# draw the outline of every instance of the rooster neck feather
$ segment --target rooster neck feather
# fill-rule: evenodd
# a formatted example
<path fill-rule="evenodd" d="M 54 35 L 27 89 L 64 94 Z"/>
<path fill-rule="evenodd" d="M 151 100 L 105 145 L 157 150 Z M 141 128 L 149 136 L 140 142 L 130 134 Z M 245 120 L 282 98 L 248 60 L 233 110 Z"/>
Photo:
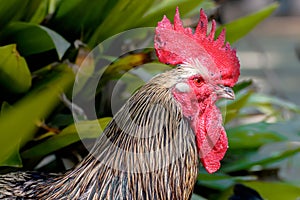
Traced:
<path fill-rule="evenodd" d="M 111 199 L 112 195 L 121 199 L 188 199 L 192 192 L 194 183 L 197 176 L 197 167 L 198 163 L 197 150 L 195 140 L 195 135 L 189 124 L 189 122 L 182 114 L 181 108 L 175 99 L 174 99 L 170 90 L 172 80 L 166 81 L 165 84 L 157 84 L 157 80 L 164 79 L 164 73 L 152 80 L 132 96 L 114 117 L 114 118 L 97 141 L 95 146 L 90 155 L 74 170 L 52 182 L 46 187 L 41 185 L 41 193 L 37 195 L 41 199 L 53 198 L 57 199 L 67 196 L 73 199 L 101 199 L 106 198 Z M 59 193 L 51 192 L 59 189 Z M 90 194 L 97 195 L 92 197 L 88 196 Z M 173 81 L 178 81 L 175 77 Z"/>

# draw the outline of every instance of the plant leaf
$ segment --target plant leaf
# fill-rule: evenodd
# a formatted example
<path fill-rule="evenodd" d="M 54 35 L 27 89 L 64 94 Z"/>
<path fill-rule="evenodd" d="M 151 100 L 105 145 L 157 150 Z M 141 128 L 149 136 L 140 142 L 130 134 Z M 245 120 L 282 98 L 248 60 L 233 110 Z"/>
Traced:
<path fill-rule="evenodd" d="M 166 15 L 169 19 L 173 19 L 176 7 L 180 7 L 180 14 L 183 16 L 191 11 L 197 7 L 202 3 L 203 3 L 203 0 L 196 0 L 192 1 L 188 0 L 179 0 L 181 1 L 175 0 L 177 1 L 163 1 L 159 3 L 153 4 L 152 8 L 145 14 L 139 23 L 140 26 L 156 26 L 157 22 L 162 20 L 163 16 Z M 199 9 L 198 12 L 199 14 Z"/>
<path fill-rule="evenodd" d="M 11 44 L 6 46 L 0 47 L 0 85 L 9 91 L 13 93 L 21 93 L 25 92 L 30 88 L 31 84 L 31 75 L 26 62 L 24 58 L 20 56 L 16 49 L 16 45 L 15 44 Z"/>
<path fill-rule="evenodd" d="M 231 176 L 218 172 L 214 174 L 208 174 L 208 173 L 204 171 L 199 173 L 197 178 L 198 182 L 197 183 L 204 186 L 222 191 L 227 189 L 233 185 L 238 182 L 250 180 L 256 180 L 256 178 L 252 176 Z"/>
<path fill-rule="evenodd" d="M 253 106 L 262 105 L 275 105 L 289 110 L 300 114 L 300 107 L 297 105 L 293 103 L 286 100 L 281 99 L 273 96 L 270 96 L 262 94 L 256 94 L 258 93 L 254 94 L 249 98 L 249 105 L 255 105 Z"/>
<path fill-rule="evenodd" d="M 137 22 L 141 19 L 143 15 L 152 4 L 154 0 L 144 0 L 142 4 L 140 0 L 124 0 L 119 2 L 115 5 L 99 27 L 95 31 L 93 35 L 90 39 L 88 43 L 91 47 L 95 46 L 100 42 L 109 37 L 128 29 L 133 28 L 137 26 Z"/>
<path fill-rule="evenodd" d="M 0 128 L 1 132 L 0 137 L 0 166 L 21 166 L 21 163 L 16 163 L 16 159 L 12 160 L 13 155 L 18 155 L 19 149 L 27 142 L 32 139 L 33 136 L 37 129 L 36 122 L 47 117 L 47 116 L 59 102 L 59 94 L 67 89 L 73 83 L 74 75 L 71 69 L 65 64 L 60 64 L 62 65 L 57 66 L 57 76 L 56 76 L 49 80 L 48 84 L 43 87 L 39 87 L 31 92 L 25 97 L 15 104 L 8 110 L 3 113 L 0 117 Z"/>
<path fill-rule="evenodd" d="M 285 137 L 281 134 L 270 128 L 270 124 L 269 124 L 262 122 L 260 123 L 259 123 L 243 125 L 232 128 L 227 129 L 228 139 L 229 137 L 229 143 L 230 149 L 242 149 L 253 148 L 257 148 L 265 144 L 272 142 L 276 142 L 283 141 L 287 139 L 287 137 Z"/>
<path fill-rule="evenodd" d="M 227 104 L 221 106 L 221 110 L 225 110 L 226 112 L 226 114 L 224 122 L 227 123 L 229 122 L 238 116 L 239 112 L 242 108 L 244 108 L 247 103 L 249 98 L 250 98 L 253 93 L 254 92 L 250 90 L 245 93 L 241 93 L 236 95 L 236 99 L 233 101 L 229 101 L 225 100 Z M 222 101 L 219 102 L 222 103 Z"/>
<path fill-rule="evenodd" d="M 58 34 L 50 29 L 43 26 L 30 23 L 19 22 L 15 22 L 8 25 L 3 31 L 0 35 L 0 41 L 3 43 L 16 43 L 18 49 L 22 56 L 26 56 L 40 53 L 54 49 L 56 50 L 59 59 L 61 59 L 65 52 L 70 47 L 70 43 L 66 41 L 63 37 Z"/>
<path fill-rule="evenodd" d="M 20 15 L 26 6 L 26 5 L 28 2 L 28 0 L 11 0 L 9 1 L 2 1 L 0 5 L 0 28 L 1 28 L 0 30 L 3 30 L 3 27 L 9 23 L 11 21 L 16 19 L 20 17 Z"/>
<path fill-rule="evenodd" d="M 80 122 L 75 126 L 74 124 L 70 125 L 64 129 L 58 134 L 33 147 L 22 152 L 22 158 L 30 158 L 35 157 L 44 156 L 55 151 L 67 146 L 73 143 L 77 142 L 81 139 L 94 138 L 98 138 L 101 133 L 99 130 L 99 124 L 102 129 L 104 129 L 111 120 L 110 116 L 105 118 L 102 118 L 98 120 L 90 121 L 86 121 Z M 78 134 L 78 129 L 80 129 L 80 137 Z"/>
<path fill-rule="evenodd" d="M 255 190 L 261 195 L 263 199 L 278 200 L 287 199 L 291 200 L 295 200 L 300 198 L 300 188 L 289 184 L 277 182 L 266 182 L 252 181 L 250 182 L 243 182 L 242 184 Z M 222 197 L 218 198 L 220 200 L 228 200 L 229 198 L 233 193 L 233 188 L 230 188 L 230 189 L 223 193 Z"/>
<path fill-rule="evenodd" d="M 273 143 L 267 144 L 261 147 L 259 151 L 255 154 L 250 154 L 249 156 L 245 156 L 236 162 L 226 163 L 226 165 L 223 165 L 222 170 L 226 172 L 230 172 L 240 170 L 245 170 L 249 169 L 254 166 L 261 166 L 275 162 L 276 162 L 300 152 L 300 143 L 288 141 L 287 142 L 283 142 Z M 268 151 L 266 151 L 269 146 L 274 147 L 272 152 Z"/>
<path fill-rule="evenodd" d="M 204 198 L 199 195 L 195 194 L 192 194 L 191 200 L 208 200 Z"/>
<path fill-rule="evenodd" d="M 221 31 L 225 26 L 226 29 L 226 40 L 230 43 L 236 42 L 238 40 L 244 36 L 248 33 L 259 23 L 271 15 L 275 9 L 276 10 L 279 6 L 279 3 L 276 2 L 272 4 L 261 10 L 257 12 L 244 17 L 238 19 L 218 28 L 216 33 L 217 37 Z"/>
<path fill-rule="evenodd" d="M 86 0 L 69 0 L 67 1 L 59 1 L 57 7 L 53 16 L 48 23 L 48 27 L 56 31 L 65 37 L 70 41 L 73 41 L 77 39 L 82 39 L 85 43 L 89 39 L 91 35 L 95 30 L 107 17 L 107 16 L 111 11 L 113 6 L 117 4 L 121 0 L 94 0 L 87 3 Z M 114 26 L 118 26 L 122 22 L 119 22 Z"/>

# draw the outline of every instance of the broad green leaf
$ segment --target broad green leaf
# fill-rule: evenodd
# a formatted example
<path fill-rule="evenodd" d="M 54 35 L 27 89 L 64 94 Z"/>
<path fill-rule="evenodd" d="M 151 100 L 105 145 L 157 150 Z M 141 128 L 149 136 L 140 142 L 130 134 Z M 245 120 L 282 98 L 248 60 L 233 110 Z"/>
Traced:
<path fill-rule="evenodd" d="M 71 69 L 65 64 L 60 64 L 62 65 L 57 66 L 57 76 L 55 76 L 49 80 L 48 84 L 43 87 L 39 87 L 31 92 L 25 97 L 15 104 L 8 110 L 4 114 L 0 116 L 0 128 L 1 132 L 0 137 L 0 166 L 21 166 L 22 164 L 20 161 L 16 163 L 18 155 L 19 148 L 23 147 L 25 143 L 32 139 L 37 129 L 36 123 L 40 120 L 46 118 L 49 113 L 58 105 L 59 101 L 59 95 L 64 91 L 70 87 L 73 82 L 74 75 Z"/>
<path fill-rule="evenodd" d="M 148 26 L 156 26 L 158 21 L 161 21 L 164 15 L 166 15 L 171 21 L 174 17 L 176 7 L 178 7 L 182 16 L 184 16 L 191 11 L 197 7 L 202 3 L 203 3 L 203 0 L 196 0 L 190 1 L 192 0 L 188 0 L 172 1 L 166 0 L 159 3 L 153 4 L 153 5 L 145 14 L 139 23 L 139 26 L 143 27 Z"/>
<path fill-rule="evenodd" d="M 259 151 L 255 154 L 250 154 L 249 156 L 245 156 L 237 161 L 229 163 L 226 163 L 226 165 L 223 165 L 222 170 L 226 172 L 231 172 L 239 170 L 247 170 L 254 166 L 258 166 L 262 167 L 267 164 L 273 163 L 291 156 L 296 154 L 300 152 L 300 143 L 298 142 L 293 142 L 287 141 L 289 142 L 285 142 L 273 143 L 267 144 L 261 147 Z M 274 147 L 272 152 L 268 151 L 266 151 L 270 146 Z"/>
<path fill-rule="evenodd" d="M 65 127 L 75 122 L 74 121 L 72 114 L 60 114 L 60 113 L 56 115 L 52 118 L 51 117 L 51 121 L 48 121 L 50 122 L 46 124 L 49 124 L 49 126 L 60 127 Z"/>
<path fill-rule="evenodd" d="M 239 182 L 243 181 L 256 180 L 256 178 L 252 176 L 231 176 L 224 174 L 218 172 L 214 174 L 208 174 L 208 173 L 203 171 L 198 174 L 197 183 L 198 184 L 211 188 L 218 190 L 225 190 L 227 189 L 236 183 Z"/>
<path fill-rule="evenodd" d="M 300 174 L 298 173 L 300 168 L 300 153 L 297 154 L 287 159 L 280 163 L 278 177 L 279 175 L 280 179 L 286 182 L 292 183 L 296 185 L 300 185 Z"/>
<path fill-rule="evenodd" d="M 98 84 L 102 87 L 98 87 L 96 94 L 101 90 L 103 85 L 106 85 L 108 81 L 117 79 L 121 77 L 124 73 L 137 66 L 144 64 L 148 59 L 148 55 L 143 53 L 139 53 L 137 54 L 127 55 L 116 60 L 108 66 L 99 67 L 99 64 L 98 69 L 94 72 L 94 58 L 89 55 L 85 60 L 82 65 L 77 75 L 77 81 L 73 93 L 74 96 L 78 95 L 84 97 L 84 101 L 89 100 L 93 97 L 91 88 L 95 85 L 89 87 L 89 84 L 93 84 L 96 82 L 87 80 L 93 80 L 97 78 L 96 84 Z M 100 81 L 97 77 L 101 77 Z"/>
<path fill-rule="evenodd" d="M 297 187 L 289 184 L 277 182 L 266 182 L 253 181 L 249 182 L 243 182 L 242 184 L 255 190 L 260 194 L 263 199 L 276 200 L 296 200 L 300 198 L 300 187 Z M 233 193 L 233 188 L 232 188 L 228 190 L 222 195 L 223 196 L 217 199 L 221 200 L 228 200 L 229 198 Z"/>
<path fill-rule="evenodd" d="M 19 152 L 17 151 L 12 150 L 10 154 L 6 155 L 0 163 L 0 166 L 5 166 L 18 167 L 22 167 L 22 161 Z M 13 143 L 6 143 L 10 145 L 9 148 L 12 149 L 20 149 L 20 140 L 19 142 L 16 138 L 15 141 L 17 142 Z M 13 145 L 15 146 L 10 146 Z M 0 154 L 1 156 L 1 152 Z"/>
<path fill-rule="evenodd" d="M 69 41 L 73 41 L 77 39 L 82 39 L 85 43 L 88 40 L 98 26 L 105 20 L 111 20 L 118 17 L 114 15 L 111 19 L 106 16 L 111 12 L 112 8 L 121 0 L 93 0 L 88 2 L 85 0 L 69 0 L 67 1 L 60 1 L 53 16 L 48 23 L 51 28 L 67 38 Z M 113 25 L 118 26 L 124 22 L 124 18 L 123 20 Z M 109 29 L 105 29 L 101 31 L 109 31 Z"/>
<path fill-rule="evenodd" d="M 234 92 L 236 93 L 241 91 L 246 88 L 247 88 L 252 85 L 253 81 L 250 79 L 251 80 L 247 80 L 237 83 L 233 88 Z"/>
<path fill-rule="evenodd" d="M 20 15 L 24 9 L 25 9 L 28 2 L 28 0 L 10 0 L 8 1 L 1 1 L 0 6 L 0 30 L 2 30 L 4 26 L 10 22 L 11 21 L 16 19 L 20 17 Z"/>
<path fill-rule="evenodd" d="M 226 28 L 226 40 L 230 43 L 236 42 L 238 40 L 244 36 L 248 33 L 259 23 L 271 15 L 275 9 L 276 10 L 279 6 L 279 3 L 276 2 L 272 4 L 261 10 L 257 12 L 241 18 L 219 27 L 217 30 L 217 34 L 215 35 L 219 35 L 219 34 L 224 27 Z"/>
<path fill-rule="evenodd" d="M 93 35 L 89 40 L 88 44 L 92 47 L 96 45 L 105 39 L 123 31 L 136 27 L 138 22 L 142 17 L 149 7 L 150 7 L 154 0 L 144 0 L 142 4 L 140 0 L 124 0 L 119 2 L 111 9 L 109 13 L 106 17 L 103 22 L 95 31 Z"/>
<path fill-rule="evenodd" d="M 25 92 L 30 88 L 31 84 L 31 75 L 26 62 L 24 58 L 20 56 L 16 49 L 16 44 L 13 44 L 9 45 L 0 47 L 0 86 L 13 93 L 21 93 Z"/>
<path fill-rule="evenodd" d="M 281 134 L 270 128 L 272 125 L 262 122 L 260 123 L 250 124 L 238 126 L 231 128 L 227 129 L 227 134 L 229 139 L 229 143 L 230 149 L 242 149 L 253 148 L 257 148 L 265 144 L 273 142 L 277 142 L 282 141 L 287 139 L 287 137 L 285 137 Z"/>
<path fill-rule="evenodd" d="M 236 99 L 233 101 L 229 101 L 225 100 L 226 104 L 225 105 L 221 106 L 221 110 L 225 110 L 226 112 L 225 118 L 224 122 L 227 123 L 229 122 L 238 116 L 239 112 L 242 108 L 244 108 L 248 101 L 248 100 L 253 93 L 251 90 L 244 93 L 240 93 L 236 94 Z M 222 105 L 222 101 L 220 101 L 220 104 Z"/>
<path fill-rule="evenodd" d="M 204 198 L 199 195 L 195 194 L 192 194 L 191 200 L 208 200 Z"/>
<path fill-rule="evenodd" d="M 30 20 L 33 16 L 39 12 L 40 12 L 40 10 L 39 8 L 41 4 L 47 4 L 49 0 L 29 0 L 26 6 L 27 7 L 25 7 L 20 20 L 23 21 L 30 21 Z M 46 11 L 43 16 L 44 18 L 46 15 Z M 39 22 L 41 22 L 40 20 Z"/>
<path fill-rule="evenodd" d="M 63 37 L 58 34 L 50 29 L 43 26 L 30 23 L 18 22 L 14 22 L 7 26 L 0 35 L 0 40 L 4 43 L 16 43 L 18 49 L 22 56 L 26 56 L 40 53 L 55 49 L 57 53 L 59 59 L 61 59 L 65 52 L 70 47 L 70 43 L 66 41 Z"/>
<path fill-rule="evenodd" d="M 8 103 L 9 102 L 4 101 L 1 106 L 1 107 L 0 115 L 2 115 L 11 108 L 13 107 Z"/>
<path fill-rule="evenodd" d="M 99 130 L 99 124 L 102 129 L 104 129 L 111 120 L 110 116 L 106 118 L 102 118 L 98 120 L 91 121 L 87 121 L 79 122 L 76 126 L 73 124 L 69 126 L 64 129 L 58 134 L 33 147 L 22 152 L 22 158 L 28 158 L 44 156 L 55 151 L 67 146 L 73 143 L 77 142 L 81 139 L 93 138 L 97 138 L 101 134 L 101 130 Z M 78 134 L 78 130 L 80 130 L 80 137 Z"/>
<path fill-rule="evenodd" d="M 119 59 L 110 65 L 105 71 L 101 80 L 102 83 L 104 83 L 109 80 L 112 79 L 120 78 L 124 73 L 132 69 L 137 66 L 144 64 L 148 58 L 148 55 L 143 53 L 137 53 L 139 54 L 134 54 L 123 57 Z"/>
<path fill-rule="evenodd" d="M 249 105 L 255 106 L 260 105 L 271 105 L 278 106 L 285 109 L 295 112 L 300 114 L 300 106 L 286 100 L 281 99 L 273 96 L 263 95 L 265 94 L 261 94 L 255 93 L 257 94 L 253 94 L 249 99 Z"/>
<path fill-rule="evenodd" d="M 31 22 L 29 23 L 39 24 L 43 21 L 48 14 L 52 14 L 53 13 L 49 13 L 49 9 L 51 2 L 55 2 L 52 0 L 37 0 L 35 1 L 40 1 L 39 5 L 35 5 L 30 7 L 31 10 L 34 10 L 34 12 L 29 15 L 26 16 L 26 21 Z"/>

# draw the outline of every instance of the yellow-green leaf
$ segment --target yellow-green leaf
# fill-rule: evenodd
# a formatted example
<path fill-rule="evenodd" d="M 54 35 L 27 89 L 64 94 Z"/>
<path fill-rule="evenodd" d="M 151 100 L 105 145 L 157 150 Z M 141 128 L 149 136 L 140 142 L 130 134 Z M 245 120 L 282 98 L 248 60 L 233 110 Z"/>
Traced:
<path fill-rule="evenodd" d="M 226 40 L 231 43 L 235 42 L 244 36 L 248 33 L 259 23 L 271 15 L 275 9 L 276 10 L 279 6 L 280 5 L 276 2 L 272 4 L 261 10 L 257 12 L 241 18 L 219 27 L 216 35 L 220 35 L 219 34 L 224 27 L 226 28 Z"/>
<path fill-rule="evenodd" d="M 20 56 L 16 49 L 16 45 L 14 43 L 10 45 L 0 47 L 0 85 L 1 87 L 6 89 L 11 92 L 16 93 L 20 93 L 25 92 L 30 88 L 31 84 L 31 75 L 26 62 L 24 58 Z"/>
<path fill-rule="evenodd" d="M 22 157 L 25 158 L 29 158 L 43 156 L 67 146 L 75 142 L 77 142 L 81 139 L 92 138 L 98 138 L 101 133 L 101 131 L 99 131 L 99 124 L 103 130 L 111 120 L 112 119 L 110 117 L 102 118 L 98 120 L 90 121 L 86 121 L 80 122 L 75 126 L 74 124 L 70 125 L 64 129 L 58 134 L 31 148 L 22 152 Z M 80 130 L 80 135 L 78 135 L 78 130 Z"/>
<path fill-rule="evenodd" d="M 65 64 L 56 66 L 57 72 L 56 76 L 54 76 L 42 87 L 40 87 L 31 92 L 25 97 L 11 107 L 0 116 L 0 166 L 21 166 L 23 163 L 17 163 L 15 159 L 9 159 L 18 155 L 19 149 L 23 147 L 25 143 L 32 139 L 37 129 L 36 123 L 42 119 L 45 119 L 50 113 L 59 103 L 59 95 L 70 87 L 74 79 L 73 71 Z"/>

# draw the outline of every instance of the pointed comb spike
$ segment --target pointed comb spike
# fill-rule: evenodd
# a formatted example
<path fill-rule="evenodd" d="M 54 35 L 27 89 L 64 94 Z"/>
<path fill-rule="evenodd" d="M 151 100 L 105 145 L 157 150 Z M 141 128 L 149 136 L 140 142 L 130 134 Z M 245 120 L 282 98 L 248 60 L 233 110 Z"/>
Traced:
<path fill-rule="evenodd" d="M 184 31 L 184 29 L 182 21 L 180 18 L 180 15 L 178 7 L 177 6 L 176 11 L 174 18 L 174 30 L 180 31 Z"/>
<path fill-rule="evenodd" d="M 207 30 L 208 19 L 203 9 L 201 9 L 200 12 L 200 21 L 202 22 L 201 26 L 202 28 Z"/>
<path fill-rule="evenodd" d="M 172 25 L 170 21 L 166 16 L 167 15 L 164 15 L 162 21 L 158 22 L 158 27 L 169 29 L 172 29 Z"/>
<path fill-rule="evenodd" d="M 200 18 L 197 26 L 195 32 L 195 36 L 196 34 L 199 38 L 202 35 L 206 36 L 207 32 L 207 28 L 208 20 L 206 15 L 203 9 L 200 9 Z"/>
<path fill-rule="evenodd" d="M 231 50 L 231 47 L 229 42 L 226 42 L 225 47 L 225 49 L 226 51 Z"/>
<path fill-rule="evenodd" d="M 225 28 L 223 29 L 222 30 L 217 39 L 216 42 L 218 46 L 223 47 L 225 42 L 225 38 L 226 32 Z"/>
<path fill-rule="evenodd" d="M 216 21 L 214 20 L 212 20 L 212 25 L 211 30 L 208 37 L 210 40 L 214 40 L 215 33 L 216 29 Z"/>

